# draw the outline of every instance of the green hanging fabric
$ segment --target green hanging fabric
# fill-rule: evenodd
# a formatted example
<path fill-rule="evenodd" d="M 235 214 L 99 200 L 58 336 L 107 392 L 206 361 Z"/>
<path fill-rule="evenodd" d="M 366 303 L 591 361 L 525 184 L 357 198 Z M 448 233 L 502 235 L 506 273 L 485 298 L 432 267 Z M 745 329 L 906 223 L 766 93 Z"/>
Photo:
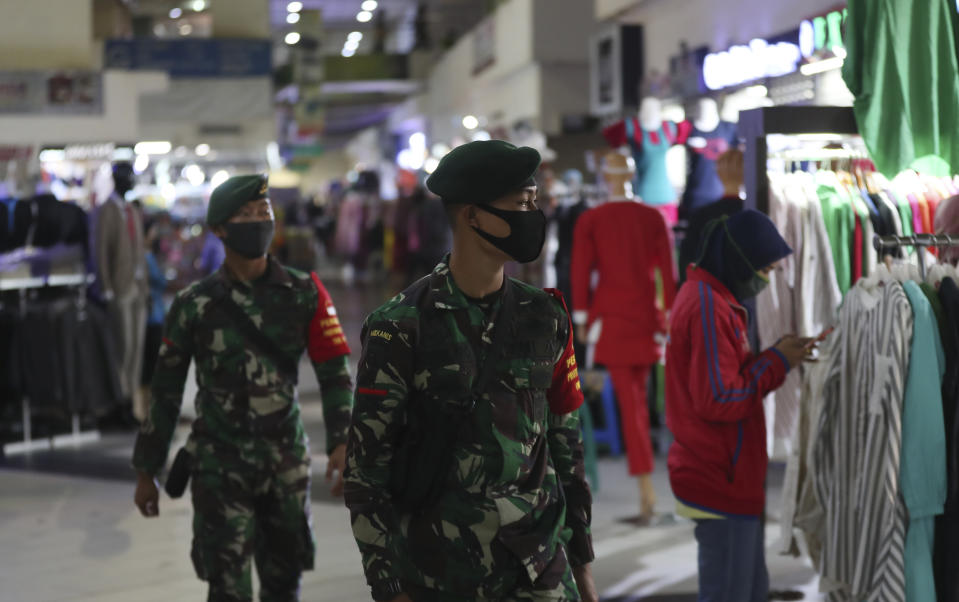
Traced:
<path fill-rule="evenodd" d="M 860 131 L 879 171 L 890 177 L 909 166 L 916 158 L 936 154 L 950 165 L 954 173 L 959 171 L 959 138 L 954 131 L 959 119 L 959 60 L 957 56 L 957 18 L 955 0 L 849 0 L 844 43 L 847 55 L 843 68 L 843 78 L 855 97 L 854 110 Z"/>

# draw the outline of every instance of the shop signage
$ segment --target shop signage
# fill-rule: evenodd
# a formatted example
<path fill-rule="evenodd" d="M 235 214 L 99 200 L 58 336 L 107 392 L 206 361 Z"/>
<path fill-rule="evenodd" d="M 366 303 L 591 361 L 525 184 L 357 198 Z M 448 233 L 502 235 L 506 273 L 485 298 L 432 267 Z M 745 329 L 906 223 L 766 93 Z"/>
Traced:
<path fill-rule="evenodd" d="M 84 71 L 0 71 L 0 113 L 89 115 L 102 114 L 102 77 L 99 73 Z"/>
<path fill-rule="evenodd" d="M 101 144 L 78 144 L 66 145 L 64 149 L 64 155 L 67 160 L 85 160 L 100 159 L 107 160 L 112 158 L 116 147 L 114 143 L 105 143 Z"/>
<path fill-rule="evenodd" d="M 642 26 L 614 24 L 593 36 L 590 45 L 590 74 L 591 78 L 590 101 L 591 113 L 597 116 L 615 114 L 638 108 L 640 96 L 640 86 L 644 76 L 645 64 L 643 31 Z"/>
<path fill-rule="evenodd" d="M 728 50 L 707 55 L 704 61 L 703 70 L 704 81 L 709 89 L 716 90 L 770 77 L 776 77 L 795 72 L 801 57 L 800 47 L 796 44 L 784 41 L 771 44 L 763 39 L 754 39 L 747 45 L 734 46 Z"/>
<path fill-rule="evenodd" d="M 799 43 L 802 56 L 807 59 L 822 52 L 834 53 L 837 48 L 844 48 L 842 37 L 842 23 L 847 13 L 846 9 L 839 11 L 833 11 L 823 16 L 803 21 L 800 26 Z"/>
<path fill-rule="evenodd" d="M 172 40 L 144 39 L 124 40 L 106 40 L 104 48 L 104 68 L 130 70 L 149 70 L 166 72 L 172 77 L 259 77 L 272 75 L 272 43 L 268 40 L 226 39 L 206 39 Z"/>

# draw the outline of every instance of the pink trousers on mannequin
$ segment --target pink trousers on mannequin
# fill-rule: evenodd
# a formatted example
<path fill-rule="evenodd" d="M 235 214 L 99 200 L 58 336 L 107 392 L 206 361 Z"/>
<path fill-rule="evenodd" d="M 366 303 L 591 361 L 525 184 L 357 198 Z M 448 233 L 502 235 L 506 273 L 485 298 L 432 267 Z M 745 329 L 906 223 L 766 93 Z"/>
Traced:
<path fill-rule="evenodd" d="M 622 427 L 627 453 L 629 475 L 638 475 L 651 473 L 654 465 L 647 400 L 647 386 L 652 366 L 641 365 L 637 366 L 607 366 L 611 376 L 620 411 Z"/>

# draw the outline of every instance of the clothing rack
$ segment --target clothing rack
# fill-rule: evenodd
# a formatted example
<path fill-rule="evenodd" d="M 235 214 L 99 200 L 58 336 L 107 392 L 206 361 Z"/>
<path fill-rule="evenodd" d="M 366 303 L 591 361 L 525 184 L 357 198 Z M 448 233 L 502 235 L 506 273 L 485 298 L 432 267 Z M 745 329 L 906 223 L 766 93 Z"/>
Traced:
<path fill-rule="evenodd" d="M 921 277 L 925 279 L 926 273 L 925 259 L 923 249 L 927 247 L 954 247 L 959 246 L 959 237 L 941 234 L 918 234 L 910 236 L 883 236 L 875 235 L 873 239 L 873 245 L 880 254 L 883 249 L 898 248 L 905 246 L 911 246 L 917 249 L 917 253 Z"/>
<path fill-rule="evenodd" d="M 738 127 L 739 135 L 745 140 L 744 161 L 744 172 L 746 192 L 745 207 L 755 209 L 768 214 L 769 202 L 769 183 L 767 175 L 767 162 L 769 155 L 767 136 L 774 134 L 796 135 L 811 134 L 831 134 L 839 136 L 857 135 L 858 129 L 852 107 L 820 106 L 782 106 L 759 108 L 741 112 Z M 848 158 L 850 154 L 846 152 L 840 158 Z M 805 160 L 815 160 L 807 156 Z"/>
<path fill-rule="evenodd" d="M 99 430 L 81 431 L 79 414 L 75 413 L 71 416 L 72 428 L 71 433 L 40 439 L 32 439 L 31 409 L 29 397 L 23 396 L 22 404 L 23 441 L 5 444 L 3 450 L 5 455 L 18 454 L 67 446 L 73 446 L 100 440 Z M 93 274 L 56 274 L 39 277 L 29 277 L 6 279 L 0 279 L 0 291 L 19 291 L 20 313 L 25 315 L 28 291 L 48 287 L 77 287 L 79 303 L 84 304 L 86 300 L 86 289 L 94 280 Z"/>

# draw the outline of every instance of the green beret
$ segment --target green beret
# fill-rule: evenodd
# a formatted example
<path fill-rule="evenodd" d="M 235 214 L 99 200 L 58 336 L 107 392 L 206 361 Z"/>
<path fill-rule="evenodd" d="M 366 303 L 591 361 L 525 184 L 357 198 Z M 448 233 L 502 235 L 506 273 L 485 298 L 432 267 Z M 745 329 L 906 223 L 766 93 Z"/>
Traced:
<path fill-rule="evenodd" d="M 442 158 L 436 169 L 426 181 L 427 188 L 442 199 L 444 203 L 485 204 L 494 201 L 524 186 L 533 185 L 531 179 L 541 163 L 540 153 L 529 147 L 517 147 L 503 140 L 472 141 L 455 148 Z"/>
<path fill-rule="evenodd" d="M 243 175 L 231 177 L 214 189 L 210 197 L 207 215 L 207 223 L 211 226 L 221 225 L 229 220 L 242 206 L 251 201 L 267 198 L 268 184 L 267 175 L 257 174 L 255 175 Z"/>

